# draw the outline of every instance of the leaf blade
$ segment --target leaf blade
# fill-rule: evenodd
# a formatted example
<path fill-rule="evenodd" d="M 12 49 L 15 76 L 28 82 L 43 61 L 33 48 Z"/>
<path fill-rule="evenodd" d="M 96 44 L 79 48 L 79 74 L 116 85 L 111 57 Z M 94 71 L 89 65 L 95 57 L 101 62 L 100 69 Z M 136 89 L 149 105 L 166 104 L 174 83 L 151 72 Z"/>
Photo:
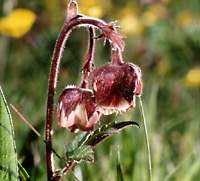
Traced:
<path fill-rule="evenodd" d="M 19 172 L 19 176 L 21 181 L 27 181 L 30 177 L 26 170 L 25 169 L 21 164 L 22 163 L 18 162 Z"/>
<path fill-rule="evenodd" d="M 12 120 L 11 115 L 9 110 L 4 96 L 1 87 L 0 88 L 0 146 L 0 180 L 11 181 L 17 181 L 18 179 L 18 166 L 17 159 L 16 148 L 14 140 L 14 136 Z"/>
<path fill-rule="evenodd" d="M 118 152 L 117 159 L 117 167 L 116 165 L 117 171 L 117 181 L 124 181 L 123 172 L 122 171 L 121 164 L 119 158 L 119 154 Z"/>
<path fill-rule="evenodd" d="M 69 158 L 72 160 L 81 161 L 94 162 L 94 152 L 91 146 L 84 145 L 76 149 L 73 153 Z"/>
<path fill-rule="evenodd" d="M 134 126 L 139 127 L 139 124 L 137 122 L 133 121 L 123 121 L 121 122 L 111 122 L 110 124 L 104 125 L 97 129 L 97 131 L 96 129 L 92 135 L 90 135 L 86 142 L 87 145 L 95 146 L 106 139 L 111 136 L 115 133 L 117 133 L 125 128 L 129 126 Z"/>

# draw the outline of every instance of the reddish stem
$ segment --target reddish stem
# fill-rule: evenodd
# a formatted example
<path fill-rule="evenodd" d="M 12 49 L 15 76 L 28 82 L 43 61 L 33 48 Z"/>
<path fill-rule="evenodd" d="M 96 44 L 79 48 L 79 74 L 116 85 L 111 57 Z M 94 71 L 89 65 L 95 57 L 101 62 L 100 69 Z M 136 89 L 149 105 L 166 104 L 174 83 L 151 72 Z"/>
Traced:
<path fill-rule="evenodd" d="M 67 22 L 66 20 L 62 28 L 59 36 L 56 42 L 52 58 L 50 71 L 49 75 L 48 86 L 48 90 L 47 107 L 46 111 L 45 132 L 46 153 L 47 174 L 48 180 L 55 180 L 53 179 L 54 167 L 53 159 L 52 144 L 52 136 L 53 132 L 52 125 L 53 116 L 54 108 L 54 98 L 55 92 L 57 85 L 58 75 L 60 63 L 65 44 L 68 37 L 71 32 L 71 30 L 79 25 L 87 26 L 88 25 L 94 26 L 100 29 L 104 34 L 108 34 L 108 27 L 110 26 L 103 21 L 96 19 L 80 15 L 78 15 Z M 67 168 L 70 169 L 71 167 Z"/>
<path fill-rule="evenodd" d="M 86 56 L 86 60 L 84 65 L 83 68 L 83 74 L 82 78 L 81 85 L 80 87 L 85 88 L 87 88 L 87 78 L 90 72 L 91 72 L 94 65 L 93 61 L 94 55 L 95 41 L 94 36 L 95 38 L 95 31 L 93 27 L 89 27 L 88 29 L 89 33 L 89 39 L 88 48 Z"/>
<path fill-rule="evenodd" d="M 112 64 L 116 64 L 119 65 L 124 63 L 122 56 L 122 51 L 118 49 L 115 49 L 111 47 L 112 48 L 111 53 L 111 62 Z"/>

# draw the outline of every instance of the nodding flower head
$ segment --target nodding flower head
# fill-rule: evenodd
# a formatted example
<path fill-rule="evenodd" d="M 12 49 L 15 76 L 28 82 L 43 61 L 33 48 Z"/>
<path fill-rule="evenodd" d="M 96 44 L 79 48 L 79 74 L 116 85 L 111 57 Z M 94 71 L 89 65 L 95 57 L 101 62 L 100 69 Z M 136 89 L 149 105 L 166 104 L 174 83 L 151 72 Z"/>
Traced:
<path fill-rule="evenodd" d="M 96 111 L 96 106 L 94 97 L 92 91 L 87 89 L 72 87 L 68 87 L 63 90 L 63 91 L 59 99 L 58 108 L 58 112 L 59 126 L 66 128 L 73 132 L 81 130 L 82 131 L 87 131 L 93 129 L 99 119 L 99 115 L 100 116 L 98 111 Z"/>
<path fill-rule="evenodd" d="M 123 112 L 127 111 L 130 107 L 135 107 L 135 98 L 136 96 L 140 96 L 142 93 L 142 88 L 141 71 L 139 67 L 134 64 L 128 63 L 127 65 L 126 63 L 114 64 L 111 63 L 96 69 L 92 72 L 91 73 L 88 79 L 89 79 L 89 88 L 93 90 L 95 95 L 96 103 L 99 107 L 99 111 L 106 115 L 111 114 L 114 112 Z"/>
<path fill-rule="evenodd" d="M 68 129 L 73 132 L 80 130 L 81 131 L 87 131 L 92 130 L 100 119 L 101 114 L 108 115 L 117 112 L 125 112 L 132 107 L 135 107 L 135 101 L 136 97 L 141 95 L 143 87 L 142 88 L 141 71 L 137 65 L 130 63 L 125 63 L 122 58 L 122 54 L 125 45 L 121 34 L 117 31 L 117 27 L 115 23 L 108 24 L 100 20 L 92 18 L 88 19 L 83 16 L 75 16 L 77 13 L 77 9 L 73 7 L 69 10 L 68 21 L 77 21 L 94 25 L 103 32 L 96 38 L 94 29 L 89 28 L 89 37 L 88 52 L 86 58 L 86 62 L 83 67 L 83 73 L 80 87 L 66 87 L 59 98 L 58 107 L 58 113 L 59 125 Z M 94 39 L 98 39 L 102 37 L 111 44 L 111 62 L 101 67 L 97 68 L 92 67 L 93 63 L 95 43 Z"/>

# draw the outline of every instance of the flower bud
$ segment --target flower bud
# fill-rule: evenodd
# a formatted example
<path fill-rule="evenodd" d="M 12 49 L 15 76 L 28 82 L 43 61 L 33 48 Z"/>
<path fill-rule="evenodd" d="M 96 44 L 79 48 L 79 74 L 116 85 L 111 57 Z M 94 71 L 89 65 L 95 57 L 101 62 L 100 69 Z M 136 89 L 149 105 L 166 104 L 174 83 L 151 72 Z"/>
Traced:
<path fill-rule="evenodd" d="M 96 103 L 97 104 L 100 111 L 102 113 L 106 115 L 111 114 L 114 112 L 123 112 L 127 111 L 130 107 L 135 107 L 135 98 L 136 96 L 140 96 L 142 93 L 142 88 L 141 71 L 139 67 L 134 64 L 128 63 L 130 64 L 122 63 L 120 64 L 108 64 L 102 67 L 98 68 L 91 72 L 89 78 L 88 77 L 89 84 L 89 88 L 90 88 L 94 91 Z"/>
<path fill-rule="evenodd" d="M 99 112 L 96 111 L 96 106 L 95 101 L 92 90 L 87 89 L 72 87 L 68 87 L 64 89 L 59 99 L 58 108 L 58 110 L 59 126 L 64 127 L 68 129 L 73 132 L 80 130 L 83 131 L 87 131 L 93 129 L 99 119 Z"/>

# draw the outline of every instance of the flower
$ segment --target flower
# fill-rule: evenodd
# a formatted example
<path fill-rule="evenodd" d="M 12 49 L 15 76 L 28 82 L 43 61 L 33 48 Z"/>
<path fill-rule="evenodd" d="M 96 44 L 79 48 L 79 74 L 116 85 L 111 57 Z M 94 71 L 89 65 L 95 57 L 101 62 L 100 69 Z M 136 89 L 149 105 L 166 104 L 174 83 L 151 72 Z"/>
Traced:
<path fill-rule="evenodd" d="M 134 107 L 135 107 L 135 96 L 137 96 L 141 95 L 142 91 L 141 71 L 139 67 L 134 64 L 128 63 L 129 64 L 124 63 L 119 65 L 110 63 L 104 66 L 96 69 L 92 72 L 91 73 L 88 79 L 89 79 L 89 88 L 93 90 L 94 92 L 96 103 L 101 113 L 107 115 L 111 114 L 114 112 L 126 112 L 129 108 Z"/>
<path fill-rule="evenodd" d="M 66 128 L 73 132 L 79 131 L 88 131 L 93 130 L 100 118 L 101 114 L 107 115 L 111 114 L 115 112 L 126 112 L 130 108 L 135 106 L 135 101 L 136 97 L 142 95 L 143 86 L 141 77 L 142 77 L 140 68 L 136 65 L 131 63 L 124 63 L 122 58 L 122 54 L 125 45 L 122 36 L 117 30 L 116 22 L 106 23 L 103 21 L 93 18 L 92 21 L 96 23 L 95 25 L 103 32 L 96 39 L 104 38 L 110 43 L 111 49 L 111 62 L 101 67 L 97 68 L 91 67 L 87 65 L 88 58 L 86 58 L 86 63 L 83 67 L 82 76 L 80 87 L 66 87 L 59 98 L 58 105 L 58 120 L 59 126 Z M 92 59 L 89 63 L 93 62 L 92 49 L 95 47 L 89 45 L 89 54 Z M 73 7 L 72 11 L 68 8 L 69 15 L 76 13 Z M 74 21 L 79 19 L 73 18 Z M 69 19 L 72 17 L 67 15 Z M 90 34 L 90 38 L 94 35 Z M 93 24 L 89 22 L 88 24 Z M 81 18 L 78 20 L 81 21 Z M 81 16 L 82 18 L 85 16 Z"/>
<path fill-rule="evenodd" d="M 133 12 L 133 10 L 129 8 L 125 8 L 122 12 L 120 16 L 121 18 L 119 19 L 120 25 L 122 29 L 122 31 L 126 34 L 136 35 L 140 35 L 142 34 L 144 29 L 143 25 L 140 20 L 138 14 L 137 16 L 136 12 Z"/>
<path fill-rule="evenodd" d="M 200 87 L 200 67 L 196 67 L 198 68 L 194 68 L 190 70 L 189 71 L 186 75 L 185 80 L 186 85 L 189 87 Z"/>
<path fill-rule="evenodd" d="M 107 0 L 100 0 L 102 1 L 96 0 L 86 0 L 88 1 L 83 0 L 79 0 L 79 2 L 80 12 L 89 16 L 95 17 L 97 18 L 101 18 L 103 15 L 105 11 L 105 7 L 106 9 L 109 5 L 109 1 Z"/>
<path fill-rule="evenodd" d="M 191 26 L 198 25 L 200 22 L 200 21 L 198 16 L 193 14 L 192 12 L 188 11 L 181 11 L 176 17 L 176 22 L 180 27 L 185 28 L 190 28 Z"/>
<path fill-rule="evenodd" d="M 99 113 L 96 109 L 95 98 L 94 100 L 93 92 L 90 90 L 81 88 L 73 87 L 72 88 L 71 86 L 64 89 L 60 97 L 59 96 L 59 101 L 57 111 L 58 109 L 58 114 L 59 126 L 62 127 L 66 128 L 73 132 L 79 131 L 79 130 L 83 131 L 87 131 L 93 129 L 99 119 L 100 114 Z"/>
<path fill-rule="evenodd" d="M 140 68 L 136 65 L 131 63 L 124 63 L 122 56 L 122 51 L 119 49 L 112 48 L 111 58 L 111 62 L 101 67 L 94 69 L 90 70 L 88 76 L 84 77 L 84 79 L 87 83 L 86 88 L 71 87 L 66 87 L 59 98 L 58 109 L 59 126 L 64 127 L 68 129 L 73 132 L 80 130 L 83 131 L 87 131 L 92 130 L 99 120 L 101 115 L 102 114 L 107 115 L 111 114 L 115 112 L 126 112 L 130 108 L 135 106 L 135 102 L 136 96 L 140 96 L 142 94 L 143 86 L 141 77 L 142 77 Z"/>
<path fill-rule="evenodd" d="M 167 15 L 167 9 L 162 4 L 158 3 L 150 6 L 149 7 L 144 13 L 142 16 L 141 21 L 142 19 L 143 24 L 147 26 L 151 26 L 153 25 L 161 19 L 165 18 Z"/>
<path fill-rule="evenodd" d="M 36 19 L 36 15 L 31 11 L 27 9 L 15 9 L 8 15 L 7 16 L 0 19 L 0 33 L 1 33 L 8 36 L 16 38 L 19 38 L 23 36 L 28 32 L 29 32 L 32 26 Z"/>
<path fill-rule="evenodd" d="M 171 69 L 171 65 L 169 60 L 165 57 L 165 58 L 160 59 L 156 65 L 156 72 L 157 72 L 159 76 L 164 76 L 169 73 L 170 69 Z"/>
<path fill-rule="evenodd" d="M 115 53 L 112 57 L 112 62 L 106 65 L 96 69 L 91 72 L 87 78 L 88 84 L 88 89 L 81 88 L 75 87 L 70 86 L 65 88 L 59 98 L 58 111 L 59 126 L 66 128 L 73 132 L 80 131 L 87 131 L 92 130 L 99 120 L 101 114 L 107 115 L 111 114 L 115 112 L 126 112 L 130 108 L 135 106 L 135 100 L 136 96 L 141 96 L 143 87 L 141 77 L 141 72 L 140 68 L 136 65 L 131 63 L 125 63 L 118 58 Z"/>

